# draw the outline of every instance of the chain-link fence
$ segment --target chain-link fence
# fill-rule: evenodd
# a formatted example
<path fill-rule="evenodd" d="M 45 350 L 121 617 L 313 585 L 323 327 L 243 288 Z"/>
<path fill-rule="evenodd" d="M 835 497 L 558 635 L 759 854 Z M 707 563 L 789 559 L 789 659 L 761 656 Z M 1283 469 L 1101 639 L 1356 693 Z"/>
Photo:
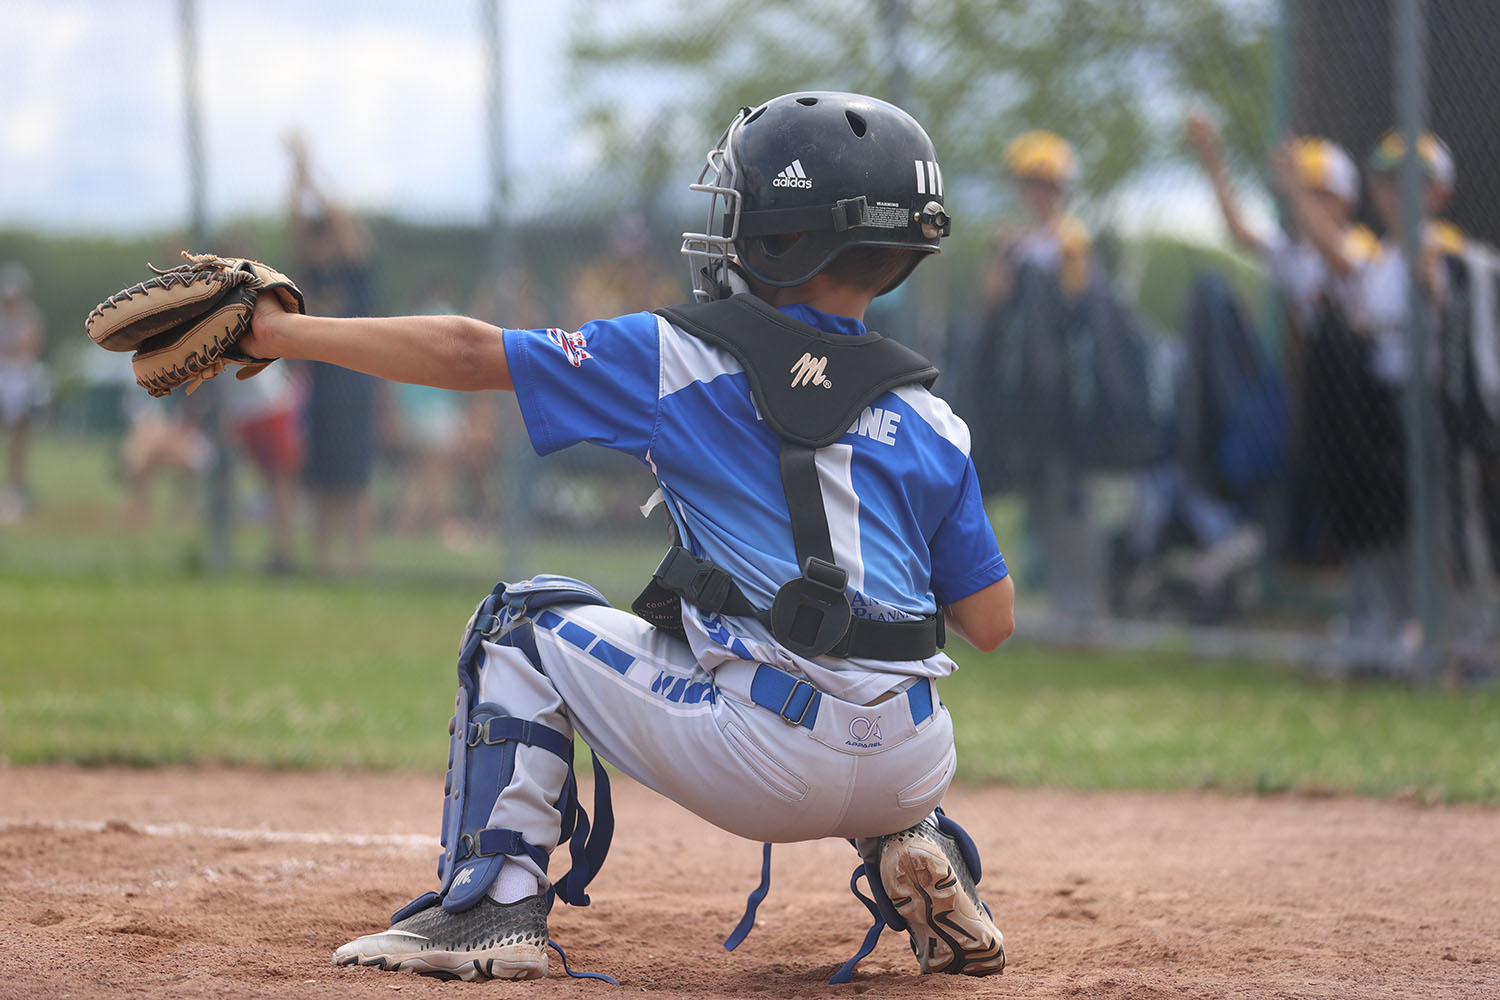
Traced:
<path fill-rule="evenodd" d="M 938 148 L 955 230 L 942 255 L 872 311 L 869 323 L 927 353 L 945 370 L 937 388 L 966 420 L 997 533 L 1018 580 L 1021 634 L 1114 644 L 1172 644 L 1382 670 L 1492 669 L 1499 657 L 1493 584 L 1500 559 L 1500 348 L 1493 287 L 1500 190 L 1484 168 L 1500 150 L 1493 51 L 1500 23 L 1469 3 L 1184 0 L 944 3 L 898 0 L 766 3 L 572 0 L 554 16 L 572 18 L 556 115 L 580 147 L 540 167 L 504 66 L 524 14 L 505 0 L 477 0 L 463 26 L 478 73 L 465 74 L 485 180 L 468 216 L 431 221 L 341 190 L 339 176 L 294 143 L 286 213 L 202 223 L 215 248 L 284 262 L 324 313 L 465 312 L 507 327 L 563 327 L 686 299 L 689 285 L 676 245 L 707 209 L 685 190 L 732 111 L 793 89 L 849 89 L 893 100 L 925 122 Z M 157 405 L 134 391 L 123 368 L 70 348 L 87 306 L 179 238 L 182 218 L 160 218 L 156 233 L 125 241 L 0 231 L 0 255 L 25 264 L 49 329 L 50 404 L 28 407 L 29 467 L 11 464 L 0 560 L 42 569 L 182 558 L 219 570 L 494 579 L 546 570 L 578 574 L 627 603 L 666 542 L 663 514 L 640 514 L 654 483 L 646 468 L 602 449 L 575 448 L 542 462 L 532 454 L 513 398 L 385 384 L 320 365 L 278 364 L 255 379 Z M 239 504 L 231 545 L 216 553 L 203 513 L 218 480 Z M 184 66 L 219 22 L 195 26 L 184 0 Z M 377 4 L 354 13 L 355 28 L 391 15 Z M 202 212 L 202 191 L 187 191 L 181 212 Z M 351 97 L 332 116 L 370 113 Z M 79 531 L 81 516 L 109 530 Z"/>

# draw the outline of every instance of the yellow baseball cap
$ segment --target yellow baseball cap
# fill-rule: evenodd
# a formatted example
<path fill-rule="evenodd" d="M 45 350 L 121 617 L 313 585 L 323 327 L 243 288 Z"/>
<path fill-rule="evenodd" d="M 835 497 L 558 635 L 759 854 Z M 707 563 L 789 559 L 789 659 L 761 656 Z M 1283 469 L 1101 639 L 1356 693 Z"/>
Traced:
<path fill-rule="evenodd" d="M 1358 200 L 1358 173 L 1353 161 L 1341 146 L 1321 137 L 1305 136 L 1295 139 L 1293 147 L 1293 156 L 1299 178 L 1304 186 L 1312 190 L 1330 193 L 1350 203 Z"/>
<path fill-rule="evenodd" d="M 1004 153 L 1004 165 L 1015 178 L 1046 181 L 1062 188 L 1070 187 L 1077 180 L 1077 161 L 1071 145 L 1057 134 L 1042 129 L 1023 132 L 1010 142 Z"/>
<path fill-rule="evenodd" d="M 1442 187 L 1452 188 L 1456 180 L 1456 171 L 1451 152 L 1445 143 L 1432 133 L 1425 131 L 1418 136 L 1417 150 L 1425 171 L 1431 180 Z M 1382 138 L 1370 156 L 1370 168 L 1378 173 L 1396 169 L 1406 152 L 1404 139 L 1400 132 L 1391 129 Z"/>

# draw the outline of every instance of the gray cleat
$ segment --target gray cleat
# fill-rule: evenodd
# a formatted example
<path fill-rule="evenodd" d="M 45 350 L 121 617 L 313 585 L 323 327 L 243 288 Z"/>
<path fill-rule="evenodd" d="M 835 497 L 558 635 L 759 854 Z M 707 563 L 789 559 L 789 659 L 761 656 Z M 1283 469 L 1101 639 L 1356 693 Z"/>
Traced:
<path fill-rule="evenodd" d="M 896 910 L 907 922 L 911 946 L 923 973 L 944 973 L 980 976 L 1000 973 L 1005 967 L 1004 939 L 978 895 L 970 872 L 954 840 L 940 831 L 931 817 L 909 829 L 882 838 L 879 847 L 879 869 L 881 882 Z"/>
<path fill-rule="evenodd" d="M 455 914 L 435 905 L 408 916 L 385 931 L 360 937 L 338 948 L 333 955 L 334 966 L 366 965 L 389 971 L 410 971 L 445 979 L 535 979 L 548 975 L 546 905 L 542 896 L 534 896 L 509 904 L 499 904 L 484 896 L 473 908 Z"/>

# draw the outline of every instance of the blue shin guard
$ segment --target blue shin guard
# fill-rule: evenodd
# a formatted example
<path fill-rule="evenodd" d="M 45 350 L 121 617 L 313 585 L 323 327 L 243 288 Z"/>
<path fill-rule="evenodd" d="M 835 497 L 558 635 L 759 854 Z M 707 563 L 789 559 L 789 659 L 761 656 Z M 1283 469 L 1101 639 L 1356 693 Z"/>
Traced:
<path fill-rule="evenodd" d="M 573 905 L 588 905 L 584 889 L 603 862 L 612 835 L 613 825 L 607 776 L 595 755 L 595 820 L 592 826 L 578 799 L 572 767 L 572 738 L 540 723 L 510 715 L 501 704 L 479 701 L 479 674 L 485 641 L 519 649 L 539 672 L 543 669 L 532 633 L 532 615 L 540 609 L 559 604 L 608 605 L 595 588 L 567 577 L 540 576 L 515 584 L 499 584 L 479 606 L 465 634 L 457 665 L 459 685 L 450 726 L 450 749 L 445 787 L 438 891 L 415 899 L 393 915 L 393 923 L 437 903 L 452 913 L 470 909 L 487 893 L 508 858 L 525 854 L 545 873 L 549 859 L 547 851 L 527 842 L 518 830 L 488 826 L 499 793 L 513 780 L 517 750 L 522 744 L 551 752 L 569 764 L 568 778 L 556 803 L 561 819 L 561 837 L 570 840 L 572 870 L 553 883 L 551 894 Z"/>

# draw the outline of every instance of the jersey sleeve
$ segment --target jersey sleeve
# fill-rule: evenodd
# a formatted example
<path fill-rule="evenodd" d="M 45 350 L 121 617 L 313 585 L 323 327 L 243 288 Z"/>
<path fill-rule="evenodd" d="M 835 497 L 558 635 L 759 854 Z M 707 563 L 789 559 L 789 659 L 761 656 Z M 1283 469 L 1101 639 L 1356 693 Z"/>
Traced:
<path fill-rule="evenodd" d="M 574 333 L 558 329 L 504 330 L 506 357 L 531 445 L 539 455 L 546 455 L 585 441 L 643 458 L 650 446 L 659 410 L 660 354 L 657 317 L 649 313 L 636 313 L 614 319 L 590 322 Z"/>
<path fill-rule="evenodd" d="M 972 461 L 968 461 L 958 499 L 930 540 L 933 594 L 940 606 L 962 599 L 1004 578 L 1008 570 L 982 502 L 982 495 Z"/>

